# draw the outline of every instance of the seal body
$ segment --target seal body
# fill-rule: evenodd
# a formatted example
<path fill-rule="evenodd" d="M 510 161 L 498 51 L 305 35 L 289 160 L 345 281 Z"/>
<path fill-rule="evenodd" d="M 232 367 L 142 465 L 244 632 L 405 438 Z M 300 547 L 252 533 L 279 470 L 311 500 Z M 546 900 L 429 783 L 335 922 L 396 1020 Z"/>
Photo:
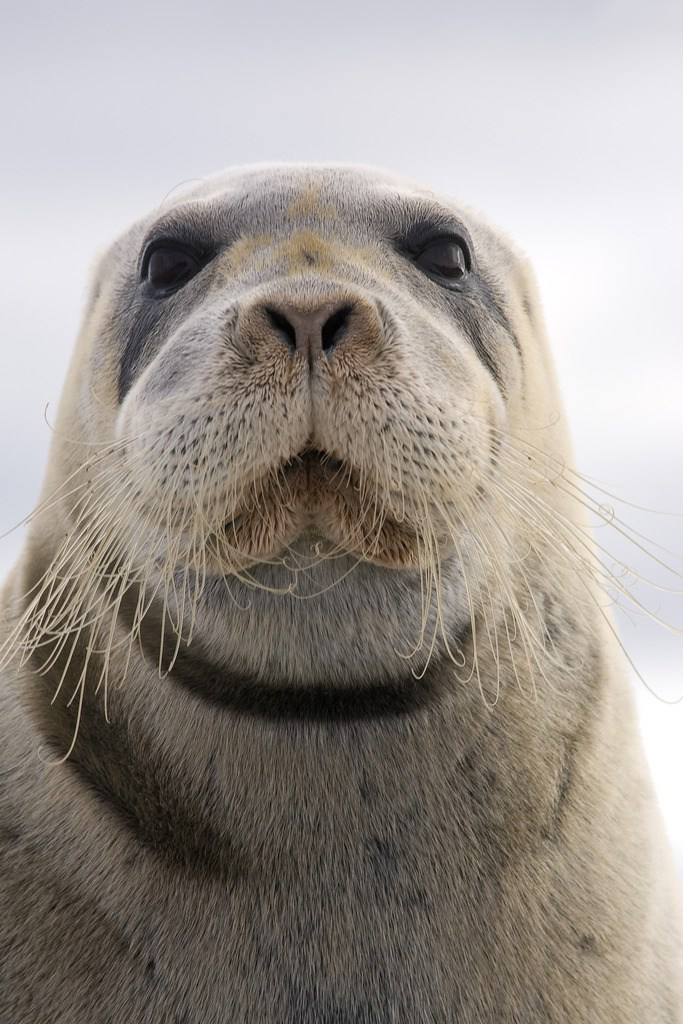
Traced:
<path fill-rule="evenodd" d="M 476 215 L 400 178 L 356 167 L 266 166 L 231 171 L 196 185 L 135 224 L 101 259 L 61 404 L 45 487 L 22 557 L 5 588 L 0 789 L 1 1020 L 13 1024 L 270 1022 L 484 1024 L 672 1024 L 683 1021 L 682 940 L 677 883 L 637 734 L 624 660 L 608 613 L 565 432 L 555 380 L 530 271 L 513 247 Z"/>

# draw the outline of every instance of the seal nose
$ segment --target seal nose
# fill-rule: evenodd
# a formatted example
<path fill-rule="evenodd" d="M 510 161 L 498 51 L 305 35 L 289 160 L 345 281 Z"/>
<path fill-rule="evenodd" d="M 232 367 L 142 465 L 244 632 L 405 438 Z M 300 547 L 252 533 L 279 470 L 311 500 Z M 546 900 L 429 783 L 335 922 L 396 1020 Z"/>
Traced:
<path fill-rule="evenodd" d="M 298 351 L 305 355 L 310 365 L 324 353 L 329 353 L 341 342 L 348 331 L 354 313 L 354 303 L 346 302 L 342 304 L 325 304 L 309 309 L 304 309 L 291 304 L 281 303 L 264 306 L 264 312 L 272 330 L 292 351 Z"/>

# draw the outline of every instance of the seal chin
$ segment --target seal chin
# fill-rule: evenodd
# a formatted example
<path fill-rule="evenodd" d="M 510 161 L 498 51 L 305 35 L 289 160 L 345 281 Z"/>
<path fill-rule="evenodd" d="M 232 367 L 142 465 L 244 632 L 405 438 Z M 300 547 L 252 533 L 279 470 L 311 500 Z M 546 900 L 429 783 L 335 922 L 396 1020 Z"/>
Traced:
<path fill-rule="evenodd" d="M 334 542 L 324 531 L 321 525 L 314 521 L 303 526 L 301 532 L 287 545 L 287 553 L 304 563 L 308 560 L 315 562 L 320 558 L 333 557 L 338 547 Z"/>

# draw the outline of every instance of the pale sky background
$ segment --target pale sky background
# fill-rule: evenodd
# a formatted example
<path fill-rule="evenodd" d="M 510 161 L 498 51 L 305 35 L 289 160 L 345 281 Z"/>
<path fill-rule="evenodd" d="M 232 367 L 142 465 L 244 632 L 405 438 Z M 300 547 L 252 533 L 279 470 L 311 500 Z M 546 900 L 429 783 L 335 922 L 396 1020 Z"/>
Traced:
<path fill-rule="evenodd" d="M 89 267 L 97 250 L 179 183 L 235 164 L 265 160 L 339 160 L 375 164 L 414 177 L 481 210 L 525 249 L 536 268 L 580 470 L 630 502 L 670 513 L 683 513 L 683 258 L 683 3 L 661 0 L 549 3 L 479 3 L 474 11 L 455 3 L 281 3 L 167 2 L 157 7 L 128 0 L 105 4 L 37 1 L 5 12 L 0 57 L 4 155 L 0 169 L 3 238 L 0 403 L 0 533 L 28 514 L 37 497 L 49 439 L 43 408 L 55 408 L 82 309 Z M 683 705 L 662 704 L 636 681 L 644 740 L 667 823 L 683 870 Z M 683 695 L 683 641 L 638 615 L 620 619 L 624 643 L 652 690 L 669 699 Z M 646 537 L 683 556 L 683 518 L 619 507 L 619 513 Z M 611 529 L 600 532 L 610 553 L 668 586 L 680 585 Z M 683 627 L 683 598 L 640 591 L 674 626 Z M 9 570 L 21 542 L 21 530 L 0 541 L 0 576 Z M 682 557 L 662 556 L 683 573 Z"/>

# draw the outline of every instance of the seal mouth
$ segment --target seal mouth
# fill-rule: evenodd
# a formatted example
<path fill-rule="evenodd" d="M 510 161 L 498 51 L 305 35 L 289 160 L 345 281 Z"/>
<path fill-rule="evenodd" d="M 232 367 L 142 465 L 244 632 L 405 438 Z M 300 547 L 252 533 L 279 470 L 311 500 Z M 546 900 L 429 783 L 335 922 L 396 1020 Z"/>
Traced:
<path fill-rule="evenodd" d="M 226 520 L 212 548 L 226 551 L 225 560 L 235 557 L 252 561 L 276 556 L 309 530 L 331 543 L 331 550 L 352 553 L 364 560 L 403 567 L 420 563 L 415 528 L 387 504 L 387 497 L 375 481 L 358 467 L 330 452 L 307 443 L 297 454 L 283 461 L 260 479 L 251 483 L 231 518 Z"/>
<path fill-rule="evenodd" d="M 239 520 L 251 506 L 255 495 L 264 493 L 266 486 L 270 489 L 274 483 L 280 485 L 280 497 L 286 502 L 294 496 L 294 490 L 301 491 L 301 486 L 320 482 L 324 479 L 340 483 L 344 481 L 350 482 L 351 478 L 357 476 L 350 464 L 322 449 L 307 444 L 296 454 L 282 461 L 261 477 L 253 481 L 246 496 L 241 503 L 242 507 L 226 522 L 226 529 Z"/>
<path fill-rule="evenodd" d="M 300 473 L 309 478 L 320 470 L 332 475 L 350 478 L 353 474 L 353 468 L 347 463 L 330 453 L 312 446 L 305 446 L 298 454 L 283 462 L 278 471 L 286 476 L 295 473 Z"/>
<path fill-rule="evenodd" d="M 266 494 L 281 507 L 309 511 L 312 515 L 336 493 L 348 490 L 357 490 L 359 486 L 359 473 L 346 461 L 320 448 L 307 444 L 295 455 L 283 461 L 250 487 L 250 493 L 235 515 L 226 521 L 224 529 L 228 533 L 241 526 L 245 518 L 263 504 Z"/>

